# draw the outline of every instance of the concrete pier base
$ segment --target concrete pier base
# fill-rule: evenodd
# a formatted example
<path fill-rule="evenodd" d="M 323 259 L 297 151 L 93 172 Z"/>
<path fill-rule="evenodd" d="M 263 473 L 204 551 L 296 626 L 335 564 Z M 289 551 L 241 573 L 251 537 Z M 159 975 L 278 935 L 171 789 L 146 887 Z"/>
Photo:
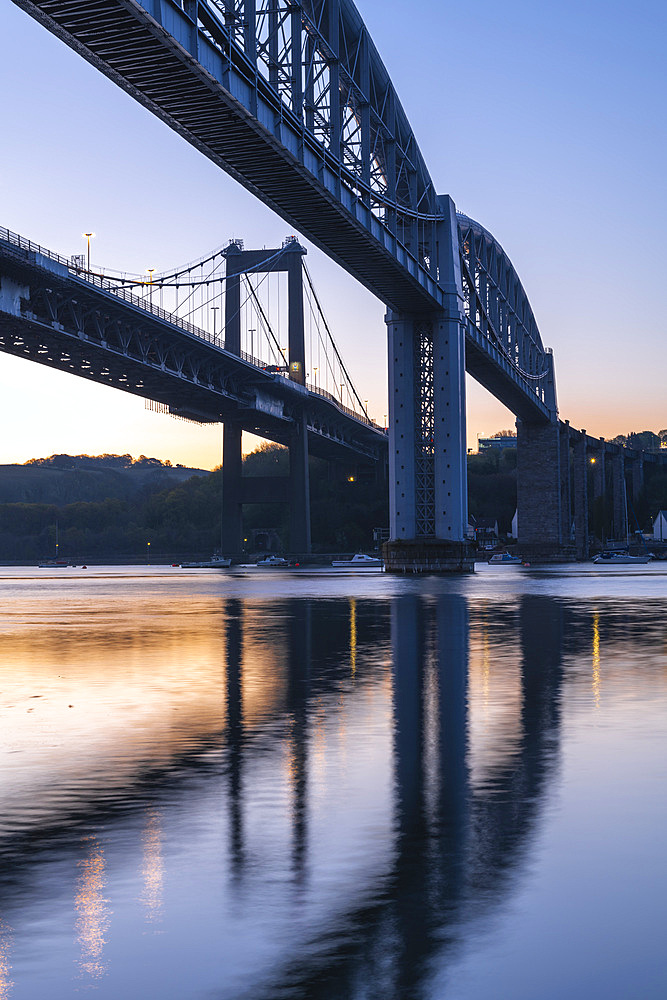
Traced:
<path fill-rule="evenodd" d="M 390 540 L 383 545 L 383 556 L 386 572 L 402 574 L 434 574 L 474 572 L 474 547 L 468 542 L 453 542 L 431 538 L 406 540 Z"/>

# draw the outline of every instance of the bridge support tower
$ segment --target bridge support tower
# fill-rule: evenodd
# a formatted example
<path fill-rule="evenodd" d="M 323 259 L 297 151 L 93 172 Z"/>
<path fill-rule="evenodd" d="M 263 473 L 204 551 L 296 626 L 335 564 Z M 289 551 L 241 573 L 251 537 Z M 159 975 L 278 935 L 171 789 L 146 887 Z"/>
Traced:
<path fill-rule="evenodd" d="M 242 476 L 241 424 L 233 419 L 225 421 L 223 433 L 223 458 L 222 475 L 223 495 L 222 514 L 223 518 L 222 541 L 224 554 L 239 556 L 243 550 L 242 507 L 244 503 L 285 502 L 290 505 L 290 529 L 289 548 L 292 553 L 307 554 L 311 549 L 309 483 L 308 468 L 308 432 L 304 414 L 292 428 L 288 445 L 290 469 L 287 479 L 279 477 L 246 478 Z M 233 242 L 226 251 L 227 273 L 225 308 L 225 351 L 241 356 L 241 274 L 246 272 L 261 273 L 286 270 L 288 278 L 288 362 L 290 380 L 306 385 L 302 259 L 307 251 L 294 239 L 281 255 L 279 250 L 244 250 Z"/>
<path fill-rule="evenodd" d="M 413 314 L 387 313 L 389 369 L 389 454 L 390 538 L 384 547 L 385 568 L 391 572 L 466 572 L 474 568 L 472 547 L 467 539 L 467 501 L 464 315 L 455 206 L 449 197 L 439 199 L 444 218 L 438 225 L 440 283 L 446 292 L 445 308 L 440 312 Z"/>

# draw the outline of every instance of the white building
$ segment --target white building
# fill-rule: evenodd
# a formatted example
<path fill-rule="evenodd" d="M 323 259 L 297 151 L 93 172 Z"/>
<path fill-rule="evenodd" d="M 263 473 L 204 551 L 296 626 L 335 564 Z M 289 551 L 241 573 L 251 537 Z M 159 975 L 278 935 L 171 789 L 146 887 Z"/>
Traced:
<path fill-rule="evenodd" d="M 667 510 L 662 510 L 658 512 L 653 525 L 653 539 L 659 541 L 667 541 Z"/>

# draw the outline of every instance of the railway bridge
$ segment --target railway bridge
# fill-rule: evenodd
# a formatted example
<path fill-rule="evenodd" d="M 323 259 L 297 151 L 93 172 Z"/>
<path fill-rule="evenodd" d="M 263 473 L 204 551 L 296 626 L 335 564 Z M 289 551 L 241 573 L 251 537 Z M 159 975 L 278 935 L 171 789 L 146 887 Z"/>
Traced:
<path fill-rule="evenodd" d="M 467 536 L 465 377 L 466 370 L 514 413 L 518 419 L 520 545 L 531 557 L 556 557 L 571 541 L 570 509 L 582 504 L 569 472 L 578 439 L 558 420 L 553 353 L 545 348 L 520 278 L 499 242 L 481 224 L 457 212 L 451 196 L 437 192 L 395 88 L 353 0 L 50 0 L 13 0 L 17 4 L 268 205 L 373 292 L 385 304 L 389 343 L 389 450 L 390 536 L 385 553 L 389 569 L 465 570 L 473 567 Z M 224 435 L 231 440 L 237 433 L 228 422 Z"/>

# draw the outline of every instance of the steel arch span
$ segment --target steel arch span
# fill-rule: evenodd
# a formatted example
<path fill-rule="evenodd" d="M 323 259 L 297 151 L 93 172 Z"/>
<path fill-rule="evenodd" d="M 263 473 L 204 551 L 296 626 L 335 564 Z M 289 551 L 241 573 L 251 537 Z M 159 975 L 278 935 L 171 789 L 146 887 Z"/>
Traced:
<path fill-rule="evenodd" d="M 521 282 L 498 242 L 482 227 L 465 216 L 456 217 L 452 199 L 438 194 L 391 80 L 353 0 L 13 0 L 315 243 L 387 304 L 390 336 L 390 428 L 394 458 L 392 538 L 464 541 L 467 523 L 464 374 L 466 370 L 526 422 L 552 425 L 557 419 L 553 357 L 544 349 Z"/>

